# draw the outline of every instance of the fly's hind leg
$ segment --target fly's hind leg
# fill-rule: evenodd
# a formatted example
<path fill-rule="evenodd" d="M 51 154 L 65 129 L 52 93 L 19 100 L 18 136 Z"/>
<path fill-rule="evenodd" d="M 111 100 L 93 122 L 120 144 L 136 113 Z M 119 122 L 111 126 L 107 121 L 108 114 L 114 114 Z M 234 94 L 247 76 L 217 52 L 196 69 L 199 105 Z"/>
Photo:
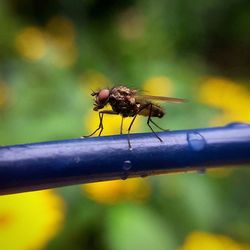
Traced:
<path fill-rule="evenodd" d="M 152 123 L 157 127 L 161 129 L 154 121 L 153 122 L 151 118 L 152 114 L 152 110 L 153 104 L 152 103 L 148 104 L 149 106 L 149 114 L 147 122 L 147 124 L 153 133 L 159 140 L 161 142 L 163 142 L 163 140 L 158 136 L 156 132 L 155 132 L 150 124 L 150 122 Z"/>
<path fill-rule="evenodd" d="M 128 145 L 130 150 L 132 149 L 130 139 L 130 132 L 133 124 L 138 114 L 145 109 L 147 109 L 149 106 L 150 110 L 149 117 L 148 116 L 147 124 L 156 137 L 162 142 L 163 142 L 162 140 L 156 133 L 153 129 L 150 124 L 150 122 L 154 124 L 156 127 L 161 128 L 156 124 L 155 123 L 151 118 L 152 114 L 152 106 L 154 106 L 150 103 L 151 104 L 147 104 L 141 107 L 137 113 L 136 113 L 131 122 L 128 129 Z"/>
<path fill-rule="evenodd" d="M 169 129 L 164 129 L 157 124 L 151 119 L 153 118 L 150 118 L 150 122 L 156 126 L 158 128 L 163 131 L 169 131 Z"/>

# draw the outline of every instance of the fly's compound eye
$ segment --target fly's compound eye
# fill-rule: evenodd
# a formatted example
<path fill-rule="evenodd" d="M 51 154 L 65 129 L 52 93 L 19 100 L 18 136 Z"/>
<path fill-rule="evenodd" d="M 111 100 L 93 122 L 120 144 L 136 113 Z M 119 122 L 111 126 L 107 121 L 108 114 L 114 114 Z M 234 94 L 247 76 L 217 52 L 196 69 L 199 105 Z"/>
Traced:
<path fill-rule="evenodd" d="M 102 89 L 98 94 L 96 98 L 98 103 L 101 104 L 105 104 L 107 102 L 110 95 L 110 90 L 106 89 Z"/>
<path fill-rule="evenodd" d="M 103 89 L 98 92 L 93 92 L 91 95 L 96 97 L 93 110 L 95 111 L 99 111 L 97 110 L 101 109 L 108 103 L 110 94 L 110 90 L 108 89 Z"/>

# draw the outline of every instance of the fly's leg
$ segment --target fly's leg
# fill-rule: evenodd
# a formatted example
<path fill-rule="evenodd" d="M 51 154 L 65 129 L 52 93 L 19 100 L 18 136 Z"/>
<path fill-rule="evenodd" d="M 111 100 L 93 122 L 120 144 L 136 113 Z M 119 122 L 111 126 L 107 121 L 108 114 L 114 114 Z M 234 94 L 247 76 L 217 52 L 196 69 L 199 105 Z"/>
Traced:
<path fill-rule="evenodd" d="M 99 115 L 101 113 L 101 115 L 99 127 L 97 131 L 100 129 L 100 131 L 98 135 L 99 136 L 101 136 L 101 134 L 104 128 L 103 125 L 103 121 L 104 113 L 103 113 L 99 112 Z"/>
<path fill-rule="evenodd" d="M 151 103 L 147 104 L 141 107 L 138 112 L 137 112 L 133 118 L 133 119 L 130 124 L 128 130 L 128 145 L 130 150 L 132 149 L 130 139 L 130 132 L 133 124 L 138 114 L 145 109 L 147 109 L 149 106 L 149 114 L 147 122 L 147 124 L 153 133 L 159 140 L 160 142 L 164 142 L 163 141 L 157 134 L 153 129 L 151 125 L 150 126 L 150 122 L 156 126 L 158 128 L 164 131 L 166 131 L 166 130 L 157 125 L 152 119 L 151 116 L 152 118 L 152 111 L 153 105 L 154 104 Z"/>
<path fill-rule="evenodd" d="M 158 128 L 163 131 L 169 131 L 169 129 L 164 129 L 157 124 L 151 119 L 153 118 L 150 118 L 150 122 L 156 126 Z"/>
<path fill-rule="evenodd" d="M 83 138 L 87 138 L 93 136 L 96 132 L 100 130 L 99 134 L 97 135 L 100 136 L 104 128 L 103 125 L 103 120 L 104 114 L 118 115 L 117 114 L 117 113 L 111 110 L 102 110 L 104 111 L 100 111 L 99 114 L 99 122 L 100 120 L 98 128 L 92 133 L 91 134 L 86 136 L 82 136 Z"/>
<path fill-rule="evenodd" d="M 132 149 L 130 139 L 130 132 L 133 124 L 136 118 L 138 113 L 133 117 L 133 118 L 129 126 L 128 131 L 128 144 L 130 151 Z"/>
<path fill-rule="evenodd" d="M 87 138 L 93 136 L 96 132 L 102 128 L 103 130 L 103 123 L 102 125 L 103 121 L 103 115 L 105 115 L 101 112 L 98 113 L 99 117 L 99 125 L 97 129 L 89 135 L 86 136 L 82 136 L 83 138 Z"/>
<path fill-rule="evenodd" d="M 150 110 L 149 108 L 149 114 L 147 122 L 147 124 L 153 133 L 159 140 L 161 142 L 163 142 L 161 138 L 155 133 L 157 132 L 155 132 L 150 124 L 150 122 L 154 124 L 155 125 L 156 125 L 156 127 L 157 127 L 160 128 L 160 127 L 157 126 L 155 122 L 152 121 L 151 117 L 152 113 L 152 109 L 153 105 L 151 102 L 149 105 Z"/>
<path fill-rule="evenodd" d="M 143 110 L 147 108 L 150 104 L 145 104 L 147 105 L 142 106 L 135 115 L 132 120 L 129 126 L 128 131 L 128 144 L 130 151 L 132 148 L 130 140 L 130 132 L 133 124 L 138 114 Z"/>
<path fill-rule="evenodd" d="M 132 120 L 129 126 L 128 131 L 128 144 L 130 151 L 132 148 L 130 140 L 130 132 L 133 124 L 138 114 L 143 110 L 147 108 L 150 104 L 145 104 L 147 105 L 142 106 L 135 115 Z"/>
<path fill-rule="evenodd" d="M 123 134 L 123 125 L 124 117 L 122 115 L 122 118 L 120 128 L 120 134 Z"/>

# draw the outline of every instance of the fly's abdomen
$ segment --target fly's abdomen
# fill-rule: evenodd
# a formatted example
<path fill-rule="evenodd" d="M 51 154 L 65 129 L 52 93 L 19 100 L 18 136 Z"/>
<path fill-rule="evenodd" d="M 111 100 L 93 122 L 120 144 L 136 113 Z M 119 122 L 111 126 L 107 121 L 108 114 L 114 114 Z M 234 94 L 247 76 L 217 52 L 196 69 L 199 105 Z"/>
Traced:
<path fill-rule="evenodd" d="M 155 117 L 162 118 L 165 114 L 164 110 L 161 107 L 154 104 L 146 106 L 146 108 L 141 110 L 139 113 L 139 115 L 145 116 L 149 116 L 151 111 L 151 117 Z"/>

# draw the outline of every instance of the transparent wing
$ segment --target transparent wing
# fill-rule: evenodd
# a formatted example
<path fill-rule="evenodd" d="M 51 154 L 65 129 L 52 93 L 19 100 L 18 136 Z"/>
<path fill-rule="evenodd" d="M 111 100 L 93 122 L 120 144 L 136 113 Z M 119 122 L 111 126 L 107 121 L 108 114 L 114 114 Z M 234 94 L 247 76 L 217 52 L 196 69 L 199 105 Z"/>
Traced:
<path fill-rule="evenodd" d="M 147 100 L 151 101 L 152 100 L 165 102 L 174 103 L 183 103 L 188 101 L 185 99 L 169 97 L 159 96 L 143 95 L 139 95 L 134 97 L 137 99 L 135 100 L 140 101 Z"/>

